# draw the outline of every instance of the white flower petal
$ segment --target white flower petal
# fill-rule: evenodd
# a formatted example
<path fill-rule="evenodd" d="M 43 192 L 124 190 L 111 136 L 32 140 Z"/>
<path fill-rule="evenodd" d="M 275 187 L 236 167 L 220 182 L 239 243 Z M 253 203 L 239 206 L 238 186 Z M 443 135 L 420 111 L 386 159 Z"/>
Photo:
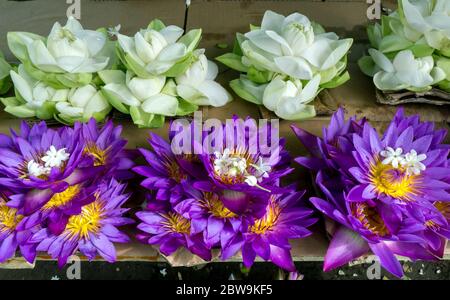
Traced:
<path fill-rule="evenodd" d="M 229 93 L 218 83 L 214 81 L 207 80 L 198 86 L 198 90 L 203 94 L 209 99 L 209 105 L 211 105 L 215 107 L 219 107 L 223 106 L 229 102 L 233 99 L 230 93 Z"/>
<path fill-rule="evenodd" d="M 158 94 L 148 99 L 142 104 L 142 108 L 144 112 L 148 113 L 161 115 L 168 116 L 175 116 L 178 109 L 178 101 L 176 97 L 160 94 Z"/>
<path fill-rule="evenodd" d="M 378 66 L 383 70 L 387 72 L 394 72 L 395 70 L 393 65 L 389 59 L 382 53 L 379 51 L 375 49 L 369 49 L 369 53 L 372 58 L 376 64 Z"/>
<path fill-rule="evenodd" d="M 171 25 L 164 28 L 159 32 L 165 39 L 169 44 L 175 43 L 179 38 L 183 35 L 184 31 L 183 29 L 177 26 Z"/>
<path fill-rule="evenodd" d="M 297 79 L 308 80 L 312 79 L 313 75 L 313 72 L 308 62 L 304 59 L 299 57 L 289 56 L 285 56 L 283 57 L 279 57 L 275 58 L 275 64 L 284 74 L 288 75 Z"/>
<path fill-rule="evenodd" d="M 141 102 L 133 95 L 125 84 L 117 84 L 113 83 L 111 84 L 105 85 L 103 88 L 107 91 L 117 96 L 120 100 L 123 103 L 130 106 L 140 106 Z"/>

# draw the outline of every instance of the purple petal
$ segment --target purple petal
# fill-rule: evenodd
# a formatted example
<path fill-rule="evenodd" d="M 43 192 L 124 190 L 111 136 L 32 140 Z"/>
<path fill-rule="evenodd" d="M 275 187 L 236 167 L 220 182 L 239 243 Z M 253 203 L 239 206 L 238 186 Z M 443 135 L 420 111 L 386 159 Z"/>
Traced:
<path fill-rule="evenodd" d="M 326 254 L 324 261 L 324 271 L 326 272 L 336 268 L 356 259 L 365 254 L 369 251 L 369 247 L 366 241 L 357 233 L 349 229 L 344 226 L 340 226 L 336 231 L 331 241 Z"/>
<path fill-rule="evenodd" d="M 374 254 L 377 255 L 380 260 L 381 265 L 388 271 L 394 275 L 395 276 L 400 278 L 403 277 L 403 270 L 401 265 L 393 253 L 387 246 L 384 242 L 380 242 L 378 243 L 370 243 L 369 245 Z"/>
<path fill-rule="evenodd" d="M 295 272 L 296 268 L 293 262 L 291 254 L 289 250 L 274 245 L 270 245 L 270 259 L 273 263 L 287 271 L 291 272 Z"/>

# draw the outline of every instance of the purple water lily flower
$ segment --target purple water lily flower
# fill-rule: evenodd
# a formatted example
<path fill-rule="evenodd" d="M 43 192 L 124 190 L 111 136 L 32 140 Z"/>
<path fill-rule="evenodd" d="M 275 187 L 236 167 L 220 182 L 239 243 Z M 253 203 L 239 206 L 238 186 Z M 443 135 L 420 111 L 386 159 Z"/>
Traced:
<path fill-rule="evenodd" d="M 92 159 L 92 165 L 105 167 L 104 171 L 108 173 L 102 177 L 112 177 L 118 180 L 126 180 L 131 178 L 135 175 L 130 171 L 134 164 L 133 159 L 137 156 L 133 151 L 124 149 L 128 141 L 121 138 L 122 126 L 115 126 L 111 120 L 107 121 L 101 128 L 97 123 L 95 119 L 91 119 L 87 124 L 76 123 L 75 126 L 82 126 L 81 132 L 82 138 L 85 144 L 84 153 L 87 156 Z"/>
<path fill-rule="evenodd" d="M 137 235 L 137 239 L 143 243 L 153 245 L 158 245 L 160 252 L 167 256 L 169 256 L 175 252 L 180 248 L 187 248 L 189 251 L 207 261 L 211 260 L 211 250 L 207 247 L 203 241 L 203 236 L 201 233 L 195 234 L 191 234 L 191 222 L 172 209 L 160 209 L 161 207 L 157 204 L 158 209 L 151 211 L 142 211 L 135 214 L 142 222 L 136 227 L 144 233 Z"/>
<path fill-rule="evenodd" d="M 26 122 L 22 122 L 20 132 L 11 131 L 11 136 L 5 135 L 0 135 L 0 185 L 19 193 L 24 194 L 24 197 L 17 197 L 8 204 L 18 209 L 25 215 L 29 215 L 37 211 L 50 201 L 55 194 L 63 193 L 70 187 L 74 187 L 95 177 L 103 167 L 94 167 L 88 163 L 87 158 L 83 155 L 84 143 L 79 129 L 72 129 L 68 127 L 63 127 L 59 129 L 49 129 L 44 121 L 31 127 Z"/>
<path fill-rule="evenodd" d="M 219 195 L 212 192 L 204 192 L 194 189 L 187 181 L 183 186 L 185 192 L 188 198 L 180 202 L 174 209 L 182 216 L 190 221 L 191 227 L 190 233 L 193 235 L 202 234 L 206 246 L 211 249 L 217 247 L 221 249 L 221 259 L 224 260 L 228 259 L 241 249 L 243 242 L 243 233 L 246 232 L 253 221 L 251 208 L 246 213 L 238 215 L 226 208 L 221 200 Z"/>
<path fill-rule="evenodd" d="M 0 263 L 2 263 L 13 257 L 19 248 L 23 257 L 30 263 L 34 262 L 36 255 L 36 247 L 32 244 L 28 242 L 30 238 L 37 228 L 26 230 L 20 230 L 16 227 L 24 217 L 24 216 L 18 213 L 17 209 L 9 207 L 7 204 L 9 200 L 5 192 L 0 195 Z"/>
<path fill-rule="evenodd" d="M 324 269 L 328 271 L 366 254 L 370 250 L 379 258 L 382 265 L 390 272 L 399 277 L 403 277 L 403 269 L 394 254 L 406 256 L 412 259 L 423 259 L 432 260 L 436 258 L 428 249 L 428 244 L 424 236 L 425 212 L 439 210 L 432 204 L 437 200 L 448 201 L 448 190 L 450 186 L 445 182 L 448 172 L 448 146 L 441 144 L 445 136 L 445 131 L 434 131 L 432 123 L 422 123 L 417 116 L 405 117 L 402 110 L 399 110 L 383 137 L 379 137 L 375 129 L 364 120 L 358 121 L 354 118 L 346 122 L 344 118 L 344 112 L 341 108 L 333 117 L 328 128 L 324 129 L 323 139 L 314 136 L 298 128 L 292 128 L 313 157 L 300 157 L 295 161 L 317 173 L 316 182 L 325 199 L 315 198 L 310 199 L 316 208 L 328 217 L 343 226 L 337 227 L 325 258 Z"/>
<path fill-rule="evenodd" d="M 424 238 L 429 246 L 429 250 L 438 257 L 443 257 L 446 245 L 446 241 L 450 238 L 450 202 L 435 201 L 434 205 L 439 212 L 433 211 L 426 212 L 425 214 L 424 233 L 423 231 Z"/>
<path fill-rule="evenodd" d="M 271 141 L 272 127 L 269 123 L 259 128 L 255 128 L 254 121 L 248 118 L 244 121 L 235 117 L 230 121 L 223 125 L 221 134 L 217 134 L 221 140 L 208 140 L 213 134 L 204 136 L 200 157 L 209 176 L 209 180 L 198 180 L 193 186 L 204 191 L 222 192 L 221 199 L 226 207 L 235 213 L 241 213 L 247 210 L 253 194 L 263 194 L 262 198 L 268 199 L 267 195 L 286 192 L 279 184 L 279 179 L 293 171 L 290 167 L 290 156 L 284 148 L 285 139 L 277 139 L 274 144 L 268 145 L 264 141 Z M 211 144 L 215 144 L 214 148 L 210 148 Z M 211 149 L 215 149 L 214 153 L 211 153 Z"/>
<path fill-rule="evenodd" d="M 140 152 L 147 162 L 147 165 L 134 167 L 133 171 L 145 177 L 145 180 L 140 184 L 145 188 L 156 193 L 156 200 L 168 200 L 174 204 L 178 203 L 183 197 L 184 194 L 182 184 L 190 175 L 182 166 L 180 162 L 181 157 L 174 154 L 169 143 L 159 136 L 151 132 L 149 142 L 153 150 L 139 149 Z M 187 162 L 184 158 L 182 162 Z"/>
<path fill-rule="evenodd" d="M 70 217 L 64 230 L 61 234 L 56 235 L 46 228 L 40 230 L 31 237 L 30 242 L 37 245 L 37 251 L 45 251 L 55 259 L 58 259 L 58 265 L 61 267 L 67 263 L 68 258 L 78 250 L 90 260 L 93 260 L 98 254 L 109 262 L 116 262 L 116 251 L 113 243 L 125 243 L 129 242 L 128 236 L 116 228 L 135 222 L 123 216 L 128 210 L 122 207 L 129 197 L 124 191 L 126 185 L 118 183 L 114 178 L 109 181 L 99 184 L 95 193 L 95 200 L 91 203 L 84 206 L 79 214 Z"/>
<path fill-rule="evenodd" d="M 302 198 L 305 192 L 292 192 L 284 194 L 274 195 L 270 198 L 269 204 L 266 209 L 266 214 L 261 218 L 256 220 L 248 229 L 244 236 L 244 242 L 242 246 L 242 254 L 244 266 L 250 268 L 253 264 L 257 255 L 266 261 L 270 261 L 282 268 L 290 272 L 296 272 L 296 268 L 293 262 L 291 254 L 291 246 L 288 240 L 304 238 L 312 234 L 307 228 L 317 222 L 318 219 L 311 217 L 313 210 L 306 208 L 303 203 Z"/>

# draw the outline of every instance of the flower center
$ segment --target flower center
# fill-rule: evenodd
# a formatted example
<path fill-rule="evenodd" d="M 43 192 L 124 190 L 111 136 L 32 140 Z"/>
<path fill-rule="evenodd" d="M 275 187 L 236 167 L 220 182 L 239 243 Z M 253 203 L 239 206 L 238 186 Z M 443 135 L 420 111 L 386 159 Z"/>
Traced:
<path fill-rule="evenodd" d="M 415 175 L 408 176 L 403 168 L 396 169 L 391 165 L 387 165 L 377 160 L 377 162 L 371 166 L 370 172 L 370 176 L 369 176 L 371 183 L 375 186 L 376 190 L 379 194 L 384 194 L 392 197 L 398 199 L 405 201 L 412 201 L 411 196 L 416 194 L 415 186 L 418 182 L 418 177 Z"/>
<path fill-rule="evenodd" d="M 266 213 L 263 217 L 255 221 L 255 223 L 250 227 L 250 231 L 253 233 L 258 234 L 263 234 L 273 229 L 276 225 L 279 219 L 280 213 L 281 213 L 281 209 L 272 199 L 268 206 Z"/>
<path fill-rule="evenodd" d="M 204 200 L 201 201 L 202 206 L 206 209 L 214 216 L 218 218 L 224 218 L 222 219 L 238 217 L 237 216 L 237 215 L 225 207 L 223 203 L 219 198 L 218 195 L 211 193 L 205 193 L 204 196 Z"/>
<path fill-rule="evenodd" d="M 4 203 L 0 205 L 0 232 L 10 232 L 14 230 L 18 224 L 23 218 L 25 216 L 19 215 L 17 214 L 17 210 L 9 207 Z"/>
<path fill-rule="evenodd" d="M 59 168 L 63 168 L 65 163 L 70 158 L 70 154 L 66 152 L 66 149 L 64 148 L 58 150 L 52 145 L 49 150 L 45 154 L 45 155 L 39 158 L 31 160 L 26 163 L 27 173 L 25 175 L 30 175 L 39 178 L 44 178 L 50 174 L 52 168 L 56 167 Z"/>
<path fill-rule="evenodd" d="M 176 213 L 170 212 L 161 216 L 165 218 L 165 221 L 162 222 L 165 228 L 172 232 L 177 233 L 190 234 L 190 223 L 187 219 Z"/>
<path fill-rule="evenodd" d="M 105 165 L 108 158 L 107 151 L 108 153 L 108 149 L 104 150 L 99 148 L 97 144 L 93 142 L 89 142 L 91 143 L 87 143 L 87 144 L 83 152 L 84 152 L 85 155 L 90 155 L 94 160 L 94 166 L 101 166 Z"/>
<path fill-rule="evenodd" d="M 182 171 L 177 163 L 171 159 L 167 158 L 166 158 L 163 163 L 166 168 L 169 177 L 178 183 L 179 183 L 188 177 L 187 176 L 183 171 Z"/>
<path fill-rule="evenodd" d="M 389 232 L 384 222 L 375 207 L 371 207 L 365 203 L 355 203 L 352 208 L 352 212 L 355 217 L 360 221 L 364 228 L 365 228 L 374 234 L 382 237 L 388 235 Z"/>
<path fill-rule="evenodd" d="M 73 185 L 75 186 L 70 186 L 63 192 L 54 194 L 50 200 L 45 204 L 43 208 L 44 210 L 48 210 L 61 207 L 67 204 L 73 200 L 78 194 L 82 188 L 78 185 Z"/>
<path fill-rule="evenodd" d="M 434 205 L 444 217 L 448 220 L 450 219 L 450 203 L 446 202 L 436 201 L 434 204 Z M 433 230 L 438 230 L 441 226 L 432 220 L 428 220 L 425 222 L 425 226 Z"/>
<path fill-rule="evenodd" d="M 103 205 L 97 200 L 92 203 L 83 207 L 82 212 L 78 215 L 70 217 L 67 225 L 66 229 L 70 234 L 71 237 L 88 238 L 89 233 L 98 233 L 100 229 L 100 222 L 102 219 Z"/>

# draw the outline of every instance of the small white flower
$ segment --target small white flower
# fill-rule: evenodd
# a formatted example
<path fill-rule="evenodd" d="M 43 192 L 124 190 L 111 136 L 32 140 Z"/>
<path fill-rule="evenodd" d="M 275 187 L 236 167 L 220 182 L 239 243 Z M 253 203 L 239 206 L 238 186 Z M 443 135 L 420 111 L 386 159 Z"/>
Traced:
<path fill-rule="evenodd" d="M 70 155 L 71 154 L 67 153 L 65 148 L 60 149 L 58 150 L 52 145 L 43 158 L 42 156 L 42 161 L 45 162 L 45 167 L 50 168 L 56 167 L 60 167 L 63 163 L 69 159 Z"/>
<path fill-rule="evenodd" d="M 410 152 L 405 155 L 405 159 L 403 165 L 406 169 L 406 173 L 408 176 L 415 175 L 419 175 L 422 171 L 426 170 L 426 166 L 422 163 L 427 157 L 425 154 L 420 154 L 419 156 L 413 148 Z"/>
<path fill-rule="evenodd" d="M 116 25 L 118 26 L 108 28 L 108 34 L 112 37 L 116 37 L 119 33 L 120 35 L 121 25 L 121 24 Z"/>
<path fill-rule="evenodd" d="M 248 185 L 253 187 L 258 185 L 258 179 L 254 176 L 247 176 L 245 180 L 245 181 Z"/>
<path fill-rule="evenodd" d="M 33 176 L 35 177 L 39 177 L 39 176 L 48 174 L 49 173 L 49 169 L 42 166 L 33 160 L 30 160 L 27 165 L 28 173 Z"/>
<path fill-rule="evenodd" d="M 251 165 L 256 169 L 256 173 L 255 176 L 258 177 L 258 181 L 261 182 L 263 178 L 267 178 L 269 177 L 269 173 L 267 173 L 271 171 L 271 166 L 267 164 L 263 161 L 262 157 L 260 157 L 256 165 Z"/>
<path fill-rule="evenodd" d="M 401 148 L 396 148 L 395 150 L 391 147 L 386 147 L 386 149 L 380 152 L 380 155 L 385 158 L 382 162 L 382 164 L 387 165 L 392 164 L 393 168 L 397 168 L 404 163 L 405 158 L 403 154 L 403 149 Z"/>

